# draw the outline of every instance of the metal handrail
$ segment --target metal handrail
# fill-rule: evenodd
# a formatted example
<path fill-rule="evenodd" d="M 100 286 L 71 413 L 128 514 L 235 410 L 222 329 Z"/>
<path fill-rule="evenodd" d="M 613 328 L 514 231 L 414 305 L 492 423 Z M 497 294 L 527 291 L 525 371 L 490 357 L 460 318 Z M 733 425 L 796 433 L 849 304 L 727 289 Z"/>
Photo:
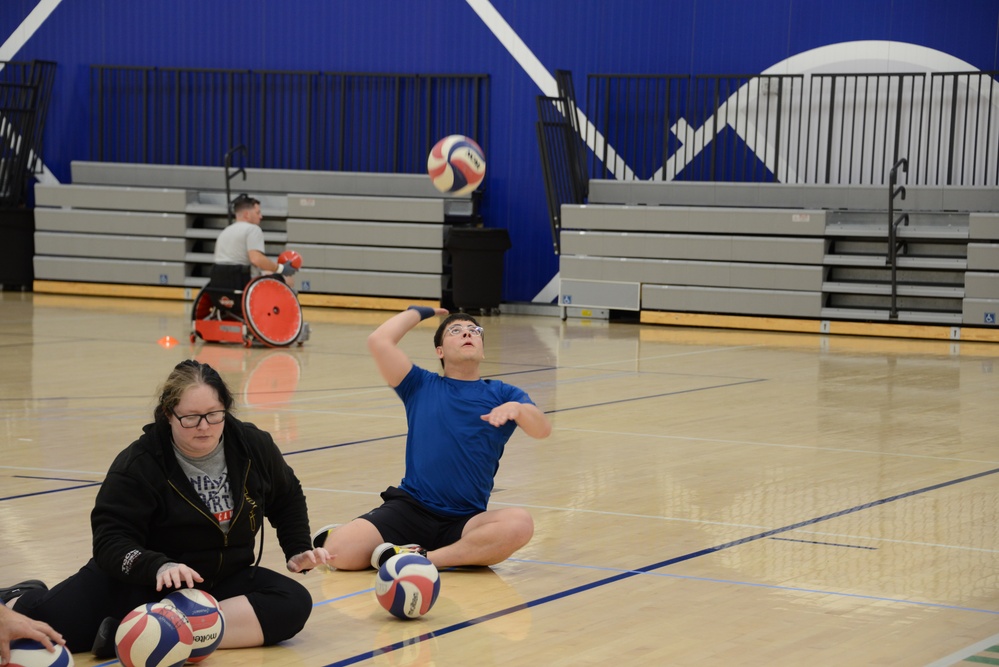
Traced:
<path fill-rule="evenodd" d="M 224 165 L 226 177 L 226 195 L 227 217 L 227 224 L 231 224 L 233 220 L 234 214 L 232 207 L 230 185 L 230 181 L 235 177 L 241 174 L 245 182 L 247 176 L 245 170 L 242 166 L 231 172 L 233 155 L 238 152 L 242 152 L 245 161 L 247 154 L 247 147 L 244 145 L 239 145 L 227 151 L 224 157 Z"/>
<path fill-rule="evenodd" d="M 897 228 L 900 223 L 907 226 L 909 222 L 909 213 L 903 213 L 896 219 L 894 211 L 894 202 L 897 195 L 904 201 L 906 196 L 906 187 L 901 185 L 896 188 L 898 167 L 901 167 L 903 172 L 907 173 L 908 163 L 907 158 L 900 158 L 891 169 L 889 177 L 888 228 L 888 256 L 886 261 L 891 270 L 891 300 L 889 314 L 889 319 L 894 320 L 898 318 L 897 297 L 897 259 L 900 246 L 897 241 Z"/>

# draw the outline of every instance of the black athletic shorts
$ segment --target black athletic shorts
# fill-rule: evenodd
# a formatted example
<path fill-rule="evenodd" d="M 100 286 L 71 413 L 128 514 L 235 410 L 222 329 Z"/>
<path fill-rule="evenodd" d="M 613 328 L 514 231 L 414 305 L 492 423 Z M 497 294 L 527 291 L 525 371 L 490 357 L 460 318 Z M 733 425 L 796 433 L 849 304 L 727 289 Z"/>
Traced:
<path fill-rule="evenodd" d="M 426 508 L 405 491 L 393 486 L 380 494 L 384 504 L 359 517 L 370 521 L 379 531 L 384 541 L 399 545 L 414 543 L 428 550 L 432 550 L 452 544 L 458 541 L 467 522 L 478 513 L 459 516 L 442 515 Z"/>

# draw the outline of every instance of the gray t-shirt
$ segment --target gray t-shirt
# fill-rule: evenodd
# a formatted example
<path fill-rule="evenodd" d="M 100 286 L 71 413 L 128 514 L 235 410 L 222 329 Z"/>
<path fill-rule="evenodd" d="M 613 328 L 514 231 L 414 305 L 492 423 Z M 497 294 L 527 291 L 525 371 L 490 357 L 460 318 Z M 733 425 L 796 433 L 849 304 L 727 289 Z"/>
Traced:
<path fill-rule="evenodd" d="M 195 491 L 200 497 L 211 514 L 215 516 L 224 532 L 228 532 L 233 513 L 234 503 L 228 476 L 223 443 L 221 441 L 212 453 L 202 458 L 192 458 L 187 456 L 174 446 L 174 452 L 181 467 L 190 481 Z"/>
<path fill-rule="evenodd" d="M 250 264 L 248 250 L 256 250 L 264 254 L 265 248 L 263 232 L 259 225 L 244 221 L 237 220 L 232 223 L 220 233 L 216 241 L 214 253 L 214 263 L 219 264 L 241 265 L 245 266 Z M 254 276 L 260 272 L 254 267 L 253 272 Z"/>

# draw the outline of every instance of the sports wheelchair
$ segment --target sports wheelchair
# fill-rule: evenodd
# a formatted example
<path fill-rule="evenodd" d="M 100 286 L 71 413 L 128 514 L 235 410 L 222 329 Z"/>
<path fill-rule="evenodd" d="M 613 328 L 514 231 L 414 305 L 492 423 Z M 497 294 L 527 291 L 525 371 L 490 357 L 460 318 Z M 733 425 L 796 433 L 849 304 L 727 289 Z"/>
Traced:
<path fill-rule="evenodd" d="M 208 342 L 239 343 L 249 348 L 256 342 L 268 347 L 285 347 L 295 343 L 302 345 L 310 336 L 309 324 L 303 321 L 303 313 L 296 294 L 279 275 L 262 275 L 251 280 L 241 289 L 214 287 L 210 284 L 200 290 L 192 305 L 192 331 L 189 337 L 192 343 L 200 338 Z"/>

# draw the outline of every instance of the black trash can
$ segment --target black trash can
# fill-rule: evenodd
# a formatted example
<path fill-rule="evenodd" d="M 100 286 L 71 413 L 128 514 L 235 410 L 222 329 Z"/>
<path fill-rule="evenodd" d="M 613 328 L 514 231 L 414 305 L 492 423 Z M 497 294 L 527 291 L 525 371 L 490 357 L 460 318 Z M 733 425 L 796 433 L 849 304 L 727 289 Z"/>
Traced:
<path fill-rule="evenodd" d="M 0 263 L 0 285 L 5 289 L 31 290 L 34 278 L 33 267 L 35 225 L 34 224 L 33 209 L 16 208 L 18 209 L 0 209 L 0 244 L 4 249 L 4 261 Z"/>
<path fill-rule="evenodd" d="M 451 300 L 456 308 L 463 311 L 478 310 L 482 311 L 498 309 L 502 298 L 503 261 L 505 252 L 511 245 L 507 229 L 474 227 L 451 227 L 445 246 L 451 257 Z"/>

